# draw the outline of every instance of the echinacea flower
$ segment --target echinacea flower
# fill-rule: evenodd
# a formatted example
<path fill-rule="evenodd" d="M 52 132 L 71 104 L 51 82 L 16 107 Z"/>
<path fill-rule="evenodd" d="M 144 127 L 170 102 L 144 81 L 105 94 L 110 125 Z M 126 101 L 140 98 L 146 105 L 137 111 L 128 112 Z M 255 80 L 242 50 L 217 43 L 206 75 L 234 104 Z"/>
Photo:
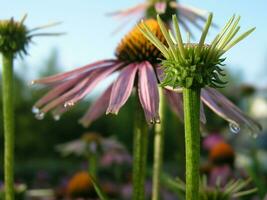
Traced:
<path fill-rule="evenodd" d="M 68 197 L 73 198 L 81 198 L 96 197 L 96 195 L 93 184 L 92 177 L 85 171 L 80 171 L 73 175 L 69 181 L 67 187 L 67 193 Z"/>
<path fill-rule="evenodd" d="M 119 76 L 92 105 L 80 121 L 84 126 L 88 126 L 93 121 L 105 113 L 110 113 L 117 114 L 122 106 L 124 105 L 130 96 L 134 87 L 137 89 L 140 102 L 145 114 L 146 120 L 150 123 L 160 122 L 160 118 L 158 113 L 159 101 L 158 85 L 162 71 L 157 70 L 160 62 L 161 54 L 159 50 L 150 42 L 142 34 L 136 26 L 132 31 L 123 38 L 116 50 L 116 59 L 102 60 L 71 71 L 33 81 L 34 84 L 41 84 L 52 87 L 50 91 L 38 101 L 34 104 L 33 111 L 38 119 L 42 119 L 47 112 L 52 111 L 55 118 L 57 118 L 81 100 L 95 88 L 102 80 L 116 72 L 119 72 Z M 144 22 L 164 44 L 165 41 L 157 21 L 153 19 L 149 19 Z M 167 97 L 172 100 L 180 99 L 181 95 L 174 92 L 165 90 Z M 205 118 L 203 113 L 201 121 L 205 122 Z M 182 113 L 178 108 L 178 113 Z"/>
<path fill-rule="evenodd" d="M 114 12 L 109 15 L 126 20 L 127 22 L 133 18 L 134 17 L 135 17 L 139 20 L 145 17 L 146 18 L 152 18 L 156 17 L 157 14 L 161 14 L 162 19 L 166 22 L 170 21 L 171 19 L 172 14 L 177 14 L 179 19 L 179 21 L 182 25 L 184 29 L 192 35 L 192 31 L 191 31 L 189 26 L 187 25 L 190 23 L 200 30 L 202 29 L 202 26 L 198 23 L 201 22 L 205 22 L 207 12 L 204 10 L 190 6 L 179 3 L 175 0 L 147 0 L 147 1 L 139 4 L 130 8 Z"/>
<path fill-rule="evenodd" d="M 24 15 L 22 19 L 20 21 L 16 21 L 12 18 L 7 20 L 0 20 L 0 52 L 5 55 L 7 55 L 14 54 L 14 55 L 18 54 L 21 56 L 24 54 L 28 55 L 27 54 L 27 49 L 28 45 L 33 41 L 31 40 L 35 37 L 42 36 L 55 36 L 63 34 L 61 33 L 53 33 L 35 32 L 49 27 L 51 27 L 60 24 L 58 23 L 53 23 L 29 29 L 25 25 L 24 23 L 28 15 Z"/>
<path fill-rule="evenodd" d="M 251 181 L 250 179 L 243 180 L 241 179 L 233 180 L 235 179 L 230 179 L 226 184 L 222 184 L 220 180 L 218 178 L 216 183 L 211 185 L 208 183 L 207 179 L 204 175 L 201 179 L 199 191 L 199 200 L 213 199 L 220 200 L 227 200 L 238 199 L 241 197 L 249 196 L 257 192 L 257 188 L 249 188 Z M 177 177 L 177 181 L 172 181 L 173 190 L 174 188 L 184 193 L 185 193 L 185 183 Z"/>
<path fill-rule="evenodd" d="M 209 161 L 214 165 L 222 165 L 227 164 L 231 166 L 233 166 L 235 157 L 235 153 L 233 148 L 228 144 L 224 142 L 221 142 L 217 144 L 210 150 L 209 155 Z"/>
<path fill-rule="evenodd" d="M 210 14 L 202 33 L 199 43 L 190 43 L 190 41 L 184 43 L 182 39 L 178 22 L 177 17 L 173 14 L 173 26 L 174 32 L 167 29 L 158 14 L 158 22 L 166 41 L 164 44 L 150 29 L 144 22 L 139 27 L 142 32 L 161 52 L 164 57 L 162 62 L 163 70 L 162 86 L 167 86 L 174 89 L 185 88 L 201 88 L 201 100 L 212 110 L 217 114 L 229 122 L 231 131 L 238 133 L 241 127 L 248 129 L 252 133 L 257 133 L 261 130 L 261 126 L 255 121 L 246 115 L 236 106 L 219 92 L 215 88 L 222 87 L 227 83 L 221 78 L 226 75 L 221 67 L 225 58 L 221 58 L 226 52 L 252 32 L 255 28 L 251 29 L 237 37 L 236 35 L 240 29 L 239 23 L 240 17 L 232 17 L 221 31 L 210 44 L 205 44 L 205 39 L 208 33 L 209 28 L 212 22 L 212 14 Z"/>

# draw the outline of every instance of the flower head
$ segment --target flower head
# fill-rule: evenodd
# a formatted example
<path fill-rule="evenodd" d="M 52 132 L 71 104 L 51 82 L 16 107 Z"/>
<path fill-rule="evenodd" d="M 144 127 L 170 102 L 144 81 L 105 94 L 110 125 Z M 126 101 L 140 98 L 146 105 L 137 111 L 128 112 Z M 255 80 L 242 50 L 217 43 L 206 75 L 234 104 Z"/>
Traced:
<path fill-rule="evenodd" d="M 221 142 L 217 144 L 210 150 L 209 155 L 209 160 L 210 160 L 212 164 L 217 165 L 221 165 L 228 164 L 231 166 L 233 166 L 235 157 L 235 153 L 232 147 L 228 144 L 224 142 Z"/>
<path fill-rule="evenodd" d="M 251 179 L 244 180 L 240 179 L 236 180 L 232 179 L 225 184 L 223 186 L 219 179 L 217 179 L 217 181 L 214 185 L 210 185 L 208 182 L 206 177 L 204 176 L 201 180 L 200 184 L 199 193 L 199 200 L 213 199 L 220 200 L 226 200 L 237 199 L 241 197 L 248 196 L 257 192 L 257 188 L 252 188 L 248 189 L 249 184 L 251 183 Z M 184 193 L 185 193 L 185 183 L 181 180 L 178 178 L 176 182 L 174 182 L 173 186 L 178 190 Z"/>
<path fill-rule="evenodd" d="M 92 197 L 92 194 L 96 193 L 94 191 L 94 189 L 92 179 L 88 173 L 89 172 L 83 171 L 79 172 L 77 172 L 69 181 L 67 187 L 67 195 L 72 198 L 85 198 Z"/>
<path fill-rule="evenodd" d="M 109 15 L 119 18 L 126 19 L 126 23 L 135 17 L 146 18 L 146 19 L 155 18 L 157 14 L 160 14 L 163 20 L 163 21 L 167 23 L 171 21 L 171 17 L 173 14 L 177 14 L 180 21 L 184 29 L 192 35 L 193 35 L 188 24 L 192 23 L 191 24 L 197 28 L 201 30 L 203 26 L 198 22 L 203 22 L 206 20 L 206 16 L 207 12 L 203 10 L 190 6 L 179 3 L 175 0 L 147 0 L 147 1 L 139 4 L 130 8 L 114 12 Z"/>
<path fill-rule="evenodd" d="M 27 16 L 26 14 L 20 21 L 16 21 L 12 18 L 8 20 L 0 20 L 0 52 L 4 54 L 21 54 L 19 55 L 27 54 L 27 48 L 30 42 L 32 42 L 32 38 L 36 36 L 60 35 L 60 33 L 35 33 L 35 31 L 45 28 L 57 25 L 58 23 L 49 24 L 44 26 L 37 27 L 32 29 L 28 29 L 24 24 Z"/>
<path fill-rule="evenodd" d="M 117 114 L 122 106 L 125 104 L 131 94 L 134 87 L 138 88 L 138 93 L 141 104 L 144 110 L 147 121 L 152 123 L 159 122 L 158 108 L 159 100 L 159 96 L 157 87 L 158 81 L 156 70 L 157 65 L 159 62 L 158 57 L 161 53 L 143 36 L 139 30 L 135 27 L 121 42 L 118 46 L 116 52 L 117 59 L 105 60 L 101 61 L 61 74 L 33 81 L 32 83 L 39 83 L 47 85 L 52 85 L 53 89 L 49 92 L 35 104 L 33 110 L 36 114 L 37 118 L 42 119 L 48 111 L 53 110 L 54 116 L 57 117 L 66 111 L 91 92 L 94 87 L 105 78 L 115 72 L 119 72 L 119 76 L 89 110 L 81 120 L 82 124 L 87 125 L 105 112 Z M 144 23 L 157 35 L 163 38 L 156 20 L 148 20 Z"/>

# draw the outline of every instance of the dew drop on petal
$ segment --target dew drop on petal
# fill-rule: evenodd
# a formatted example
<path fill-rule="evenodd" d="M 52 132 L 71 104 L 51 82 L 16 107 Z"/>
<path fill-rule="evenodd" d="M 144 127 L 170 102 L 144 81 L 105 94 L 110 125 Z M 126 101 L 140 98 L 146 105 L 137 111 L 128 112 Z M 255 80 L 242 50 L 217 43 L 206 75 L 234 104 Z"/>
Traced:
<path fill-rule="evenodd" d="M 68 101 L 64 103 L 64 106 L 65 108 L 74 106 L 76 104 L 72 101 Z"/>
<path fill-rule="evenodd" d="M 32 113 L 36 114 L 40 112 L 39 108 L 38 108 L 34 106 L 33 108 L 32 106 Z"/>
<path fill-rule="evenodd" d="M 249 133 L 251 137 L 255 139 L 258 138 L 258 133 L 256 132 L 251 132 Z"/>
<path fill-rule="evenodd" d="M 231 132 L 235 134 L 238 134 L 240 131 L 240 126 L 236 123 L 229 123 L 229 127 Z"/>
<path fill-rule="evenodd" d="M 60 115 L 54 115 L 53 117 L 55 121 L 59 121 L 61 117 Z"/>
<path fill-rule="evenodd" d="M 41 112 L 40 112 L 36 114 L 35 117 L 37 120 L 43 120 L 45 116 L 45 113 Z"/>

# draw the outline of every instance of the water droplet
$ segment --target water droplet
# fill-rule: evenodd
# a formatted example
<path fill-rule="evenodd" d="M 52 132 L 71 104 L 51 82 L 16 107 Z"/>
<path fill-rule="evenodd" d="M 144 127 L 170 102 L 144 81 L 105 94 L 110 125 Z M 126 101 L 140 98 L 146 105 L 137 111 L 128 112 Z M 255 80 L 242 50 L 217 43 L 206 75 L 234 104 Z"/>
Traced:
<path fill-rule="evenodd" d="M 60 115 L 54 115 L 53 117 L 55 121 L 59 121 L 61 117 Z"/>
<path fill-rule="evenodd" d="M 250 133 L 249 131 L 249 135 L 254 139 L 255 139 L 259 136 L 257 132 L 255 132 L 251 131 Z"/>
<path fill-rule="evenodd" d="M 32 113 L 36 114 L 40 112 L 39 108 L 38 108 L 34 106 L 32 108 Z"/>
<path fill-rule="evenodd" d="M 45 116 L 45 113 L 41 112 L 40 112 L 36 114 L 35 117 L 37 120 L 43 120 Z"/>
<path fill-rule="evenodd" d="M 76 104 L 72 101 L 68 101 L 64 103 L 64 106 L 65 108 L 74 106 Z"/>
<path fill-rule="evenodd" d="M 240 132 L 240 126 L 236 123 L 230 123 L 229 126 L 231 132 L 235 134 L 236 134 Z"/>

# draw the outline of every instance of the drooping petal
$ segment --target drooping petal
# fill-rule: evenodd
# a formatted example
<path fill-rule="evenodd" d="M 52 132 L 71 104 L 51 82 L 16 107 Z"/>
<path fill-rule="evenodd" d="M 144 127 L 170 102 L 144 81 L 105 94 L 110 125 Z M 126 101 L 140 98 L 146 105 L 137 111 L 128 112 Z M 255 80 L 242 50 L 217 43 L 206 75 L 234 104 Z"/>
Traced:
<path fill-rule="evenodd" d="M 56 98 L 51 101 L 42 108 L 39 110 L 43 113 L 45 113 L 57 107 L 62 104 L 66 107 L 70 107 L 74 105 L 78 100 L 83 97 L 90 92 L 97 83 L 106 77 L 114 71 L 120 67 L 120 65 L 119 64 L 108 68 L 100 69 L 95 70 L 91 73 L 85 78 L 80 80 L 80 82 L 72 88 Z"/>
<path fill-rule="evenodd" d="M 99 70 L 97 70 L 91 74 L 89 82 L 85 89 L 79 92 L 75 97 L 71 99 L 67 102 L 65 103 L 70 104 L 75 104 L 82 99 L 95 88 L 98 83 L 102 80 L 108 76 L 113 72 L 122 66 L 124 64 L 119 64 L 111 67 Z"/>
<path fill-rule="evenodd" d="M 48 102 L 62 94 L 71 88 L 76 84 L 82 79 L 85 78 L 85 75 L 81 75 L 71 80 L 69 80 L 63 83 L 56 86 L 35 103 L 34 107 L 38 108 L 42 106 Z"/>
<path fill-rule="evenodd" d="M 85 114 L 79 121 L 84 127 L 88 127 L 89 125 L 103 114 L 104 114 L 109 104 L 110 96 L 111 96 L 112 86 L 114 85 L 111 85 L 89 108 L 87 112 Z"/>
<path fill-rule="evenodd" d="M 138 15 L 138 14 L 143 12 L 148 8 L 149 4 L 147 3 L 143 3 L 139 4 L 133 7 L 126 9 L 118 11 L 111 13 L 107 14 L 111 16 L 123 18 L 128 16 L 128 17 L 132 15 Z"/>
<path fill-rule="evenodd" d="M 130 64 L 122 70 L 119 76 L 113 85 L 110 100 L 109 105 L 106 112 L 107 114 L 110 113 L 117 114 L 122 106 L 125 104 L 129 97 L 132 91 L 136 74 L 137 68 L 138 68 L 136 64 Z"/>
<path fill-rule="evenodd" d="M 63 104 L 71 98 L 75 96 L 74 95 L 84 88 L 88 82 L 89 78 L 90 77 L 87 77 L 82 80 L 75 86 L 71 89 L 69 90 L 65 93 L 51 101 L 39 110 L 41 111 L 39 112 L 45 113 L 51 110 L 61 104 Z"/>
<path fill-rule="evenodd" d="M 171 109 L 179 118 L 182 122 L 184 120 L 183 103 L 183 97 L 182 93 L 176 93 L 166 89 L 165 88 L 164 92 Z"/>
<path fill-rule="evenodd" d="M 138 87 L 138 91 L 140 102 L 143 108 L 145 115 L 147 121 L 151 123 L 158 122 L 160 121 L 158 110 L 159 110 L 159 99 L 158 84 L 156 75 L 152 65 L 148 62 L 145 62 L 141 64 L 140 63 L 138 68 L 139 72 Z"/>
<path fill-rule="evenodd" d="M 81 75 L 81 73 L 84 73 L 90 71 L 88 70 L 92 70 L 104 67 L 109 67 L 115 64 L 117 62 L 114 60 L 103 60 L 78 68 L 67 72 L 54 75 L 43 78 L 37 80 L 33 80 L 32 83 L 33 84 L 49 84 L 57 82 L 62 81 L 69 78 L 73 76 Z"/>
<path fill-rule="evenodd" d="M 171 3 L 170 1 L 170 6 L 173 8 L 179 9 L 178 10 L 181 16 L 188 18 L 189 17 L 196 20 L 199 19 L 205 22 L 206 20 L 207 11 L 194 7 L 186 5 L 172 1 Z"/>
<path fill-rule="evenodd" d="M 183 101 L 183 97 L 182 93 L 174 92 L 170 90 L 166 89 L 164 91 L 171 108 L 174 113 L 178 116 L 181 121 L 184 121 Z M 204 125 L 206 122 L 206 118 L 203 104 L 201 101 L 200 108 L 200 120 Z"/>
<path fill-rule="evenodd" d="M 201 94 L 201 98 L 204 103 L 212 110 L 231 124 L 233 124 L 237 125 L 241 127 L 244 127 L 250 130 L 251 132 L 256 133 L 260 132 L 261 128 L 261 125 L 260 125 L 255 121 L 242 112 L 242 111 L 223 95 L 215 89 L 206 87 L 206 88 L 202 89 Z"/>

